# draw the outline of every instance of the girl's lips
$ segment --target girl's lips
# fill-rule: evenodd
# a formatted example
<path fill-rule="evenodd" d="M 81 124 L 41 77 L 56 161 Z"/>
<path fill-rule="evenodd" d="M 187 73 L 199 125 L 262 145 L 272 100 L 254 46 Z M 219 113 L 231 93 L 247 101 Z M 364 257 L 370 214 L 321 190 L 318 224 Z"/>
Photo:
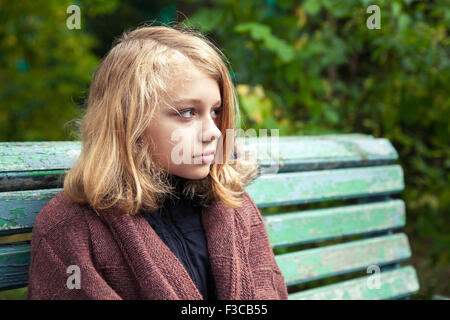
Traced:
<path fill-rule="evenodd" d="M 203 156 L 207 156 L 212 154 L 213 156 L 215 153 L 215 151 L 213 150 L 209 151 L 208 151 L 198 155 L 194 156 L 194 158 L 197 157 Z"/>
<path fill-rule="evenodd" d="M 211 153 L 203 155 L 194 157 L 194 163 L 197 163 L 200 158 L 201 160 L 201 162 L 204 163 L 209 163 L 213 161 L 214 159 L 214 153 Z"/>

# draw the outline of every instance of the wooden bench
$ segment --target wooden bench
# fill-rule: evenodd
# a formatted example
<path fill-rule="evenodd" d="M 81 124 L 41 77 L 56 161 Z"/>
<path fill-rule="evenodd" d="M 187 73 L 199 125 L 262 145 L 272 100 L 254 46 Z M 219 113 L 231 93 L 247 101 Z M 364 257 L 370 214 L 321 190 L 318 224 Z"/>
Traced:
<path fill-rule="evenodd" d="M 405 226 L 405 204 L 401 199 L 390 197 L 404 190 L 403 170 L 396 162 L 399 155 L 387 139 L 357 134 L 280 137 L 276 148 L 267 149 L 260 138 L 246 139 L 244 145 L 245 150 L 256 150 L 263 174 L 246 189 L 262 212 L 278 264 L 285 278 L 289 293 L 289 299 L 396 299 L 407 298 L 420 290 L 415 269 L 411 266 L 399 266 L 412 255 L 407 236 L 401 232 L 392 232 Z M 61 190 L 64 173 L 71 167 L 79 155 L 81 142 L 5 142 L 0 144 L 0 236 L 31 232 L 35 218 L 45 203 Z M 27 287 L 30 245 L 29 241 L 0 244 L 0 290 Z M 267 138 L 270 146 L 277 138 Z"/>

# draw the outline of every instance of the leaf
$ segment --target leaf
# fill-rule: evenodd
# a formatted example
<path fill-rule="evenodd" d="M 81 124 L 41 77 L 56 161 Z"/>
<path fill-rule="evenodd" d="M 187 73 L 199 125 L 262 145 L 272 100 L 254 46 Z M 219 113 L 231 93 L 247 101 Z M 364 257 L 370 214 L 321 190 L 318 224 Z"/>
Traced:
<path fill-rule="evenodd" d="M 400 30 L 404 30 L 408 28 L 410 24 L 411 19 L 410 18 L 407 14 L 403 13 L 400 16 L 398 24 Z"/>
<path fill-rule="evenodd" d="M 319 1 L 317 0 L 308 0 L 304 3 L 303 7 L 308 14 L 313 15 L 317 14 L 320 10 L 321 9 L 321 5 Z"/>
<path fill-rule="evenodd" d="M 249 32 L 252 39 L 255 40 L 262 41 L 265 48 L 271 51 L 276 53 L 281 60 L 285 63 L 291 62 L 295 55 L 295 48 L 291 46 L 284 40 L 277 37 L 272 34 L 269 26 L 259 23 L 253 23 L 249 23 L 239 24 L 235 26 L 234 30 L 239 33 Z"/>
<path fill-rule="evenodd" d="M 200 9 L 188 19 L 185 20 L 186 25 L 192 26 L 196 24 L 202 32 L 209 32 L 217 27 L 220 23 L 222 19 L 223 14 L 223 10 L 214 8 L 212 9 Z"/>
<path fill-rule="evenodd" d="M 401 4 L 398 2 L 396 1 L 392 3 L 392 15 L 395 17 L 399 16 L 401 12 Z"/>
<path fill-rule="evenodd" d="M 248 31 L 253 39 L 258 40 L 265 40 L 270 37 L 271 37 L 271 30 L 269 26 L 259 23 L 245 23 L 243 24 L 239 24 L 235 26 L 234 30 L 240 33 L 243 33 Z"/>
<path fill-rule="evenodd" d="M 272 116 L 272 101 L 265 95 L 263 87 L 260 85 L 251 88 L 247 85 L 238 85 L 237 88 L 240 100 L 240 105 L 247 115 L 252 120 L 259 125 L 262 125 L 266 119 Z"/>

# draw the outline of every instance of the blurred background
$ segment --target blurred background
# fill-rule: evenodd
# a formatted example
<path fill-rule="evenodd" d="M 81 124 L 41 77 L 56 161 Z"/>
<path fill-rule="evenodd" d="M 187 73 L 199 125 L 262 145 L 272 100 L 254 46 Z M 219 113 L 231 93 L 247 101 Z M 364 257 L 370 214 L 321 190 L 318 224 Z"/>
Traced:
<path fill-rule="evenodd" d="M 93 72 L 112 46 L 113 40 L 124 32 L 143 24 L 166 25 L 182 22 L 201 31 L 223 51 L 231 63 L 230 73 L 237 88 L 243 116 L 243 127 L 279 129 L 281 135 L 299 135 L 361 133 L 389 139 L 399 153 L 399 163 L 404 169 L 405 189 L 401 195 L 406 204 L 407 220 L 405 230 L 411 245 L 412 257 L 408 262 L 416 268 L 421 291 L 410 299 L 431 299 L 436 295 L 450 296 L 450 155 L 449 146 L 450 124 L 450 1 L 387 0 L 383 1 L 281 0 L 240 1 L 236 0 L 188 1 L 99 0 L 67 1 L 60 0 L 18 1 L 0 0 L 0 141 L 73 140 L 69 121 L 81 116 Z M 65 22 L 71 14 L 65 12 L 70 5 L 78 5 L 81 14 L 80 29 L 68 29 Z M 366 12 L 367 7 L 374 4 L 380 7 L 380 29 L 369 29 L 365 22 L 371 14 Z M 0 292 L 0 299 L 24 299 L 26 288 Z M 8 242 L 8 237 L 0 237 L 0 242 Z"/>

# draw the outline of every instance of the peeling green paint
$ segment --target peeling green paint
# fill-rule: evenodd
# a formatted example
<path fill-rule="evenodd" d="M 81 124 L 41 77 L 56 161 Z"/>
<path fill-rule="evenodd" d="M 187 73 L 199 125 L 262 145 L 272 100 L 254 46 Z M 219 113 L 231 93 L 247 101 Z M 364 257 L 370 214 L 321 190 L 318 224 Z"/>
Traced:
<path fill-rule="evenodd" d="M 296 204 L 343 199 L 357 198 L 384 194 L 393 194 L 401 192 L 404 188 L 402 168 L 398 165 L 389 165 L 385 166 L 329 170 L 322 170 L 303 172 L 296 172 L 266 175 L 260 176 L 249 186 L 246 189 L 259 207 L 265 207 Z M 272 191 L 277 189 L 277 193 Z"/>
<path fill-rule="evenodd" d="M 268 233 L 270 241 L 273 247 L 279 247 L 321 241 L 328 239 L 360 234 L 362 235 L 385 230 L 389 230 L 399 228 L 405 226 L 405 215 L 404 202 L 401 200 L 390 200 L 371 203 L 301 211 L 264 216 L 263 217 Z"/>
<path fill-rule="evenodd" d="M 341 282 L 334 284 L 290 294 L 288 297 L 289 300 L 367 300 L 394 299 L 411 295 L 417 293 L 419 289 L 419 283 L 415 269 L 411 266 L 407 266 L 390 271 L 380 272 L 380 284 L 379 288 L 368 285 L 371 275 Z"/>
<path fill-rule="evenodd" d="M 295 284 L 353 271 L 362 270 L 371 265 L 380 265 L 389 264 L 404 260 L 410 257 L 409 244 L 405 234 L 401 233 L 392 235 L 377 237 L 334 245 L 278 255 L 276 256 L 276 260 L 288 284 Z"/>

